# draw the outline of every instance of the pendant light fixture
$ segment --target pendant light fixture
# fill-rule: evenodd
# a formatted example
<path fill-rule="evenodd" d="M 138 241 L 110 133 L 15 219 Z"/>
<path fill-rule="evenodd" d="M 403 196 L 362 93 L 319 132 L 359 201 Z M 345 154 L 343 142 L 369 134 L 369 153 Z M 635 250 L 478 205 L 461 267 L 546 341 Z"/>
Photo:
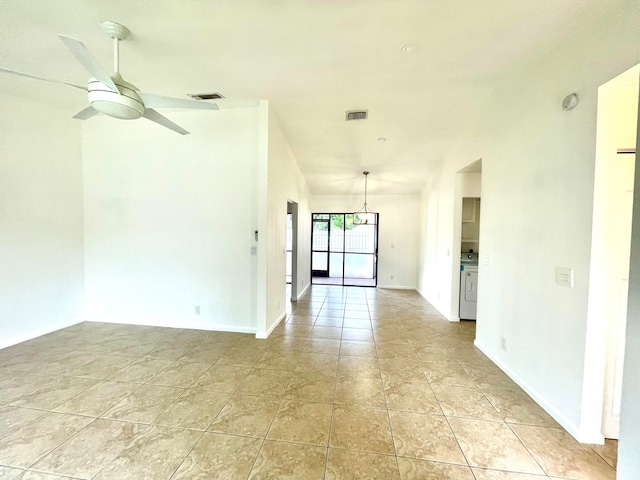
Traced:
<path fill-rule="evenodd" d="M 353 213 L 353 225 L 375 225 L 377 222 L 377 213 L 373 212 L 368 209 L 367 200 L 367 181 L 369 173 L 368 171 L 364 171 L 363 174 L 365 177 L 365 183 L 364 202 L 363 207 L 359 210 Z"/>

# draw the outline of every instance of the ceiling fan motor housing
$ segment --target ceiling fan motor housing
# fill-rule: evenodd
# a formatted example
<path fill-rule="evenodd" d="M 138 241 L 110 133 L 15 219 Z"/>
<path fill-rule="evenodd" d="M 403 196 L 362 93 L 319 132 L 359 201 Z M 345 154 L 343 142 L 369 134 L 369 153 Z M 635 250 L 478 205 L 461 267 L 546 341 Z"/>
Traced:
<path fill-rule="evenodd" d="M 145 110 L 144 103 L 136 92 L 137 88 L 133 85 L 125 81 L 118 75 L 112 77 L 113 81 L 118 87 L 121 93 L 114 91 L 110 88 L 94 78 L 90 79 L 87 86 L 88 92 L 88 99 L 94 109 L 109 116 L 121 119 L 135 119 L 139 118 L 143 115 Z"/>

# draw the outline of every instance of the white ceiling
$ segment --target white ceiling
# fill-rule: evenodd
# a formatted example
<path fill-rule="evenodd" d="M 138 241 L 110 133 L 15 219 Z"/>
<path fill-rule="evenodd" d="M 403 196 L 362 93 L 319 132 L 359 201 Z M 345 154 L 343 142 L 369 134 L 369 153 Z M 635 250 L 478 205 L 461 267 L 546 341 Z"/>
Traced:
<path fill-rule="evenodd" d="M 121 74 L 144 91 L 173 96 L 216 91 L 228 98 L 270 100 L 313 194 L 361 194 L 363 187 L 362 170 L 370 170 L 369 192 L 383 194 L 419 192 L 433 166 L 441 163 L 448 144 L 455 139 L 466 115 L 485 98 L 497 73 L 515 63 L 546 50 L 625 0 L 486 0 L 479 2 L 464 0 L 115 0 L 3 0 L 0 21 L 0 67 L 78 84 L 84 84 L 88 75 L 56 36 L 59 32 L 81 40 L 106 68 L 112 64 L 112 43 L 98 25 L 107 19 L 125 24 L 133 33 L 121 46 Z M 0 73 L 0 85 L 5 93 L 58 104 L 63 114 L 73 115 L 85 106 L 85 98 L 73 89 Z M 345 110 L 368 108 L 369 120 L 345 123 Z M 405 44 L 414 46 L 410 53 L 401 51 Z"/>

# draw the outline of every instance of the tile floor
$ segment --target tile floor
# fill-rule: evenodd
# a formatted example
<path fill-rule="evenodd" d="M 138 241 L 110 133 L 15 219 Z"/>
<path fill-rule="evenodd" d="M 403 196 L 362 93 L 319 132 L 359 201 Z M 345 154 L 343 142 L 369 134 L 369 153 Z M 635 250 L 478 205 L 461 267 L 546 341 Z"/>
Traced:
<path fill-rule="evenodd" d="M 256 340 L 253 335 L 93 323 L 80 324 L 0 351 L 0 479 L 295 479 L 541 480 L 551 478 L 607 480 L 615 478 L 616 442 L 597 447 L 578 444 L 522 391 L 473 346 L 474 322 L 448 323 L 415 292 L 315 285 L 268 340 Z"/>

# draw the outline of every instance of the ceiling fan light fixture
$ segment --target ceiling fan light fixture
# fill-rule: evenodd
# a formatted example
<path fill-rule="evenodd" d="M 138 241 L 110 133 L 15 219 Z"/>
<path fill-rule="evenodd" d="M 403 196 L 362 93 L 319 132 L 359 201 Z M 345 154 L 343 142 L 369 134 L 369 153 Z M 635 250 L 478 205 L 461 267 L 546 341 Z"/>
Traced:
<path fill-rule="evenodd" d="M 89 102 L 94 109 L 104 114 L 115 118 L 128 120 L 140 118 L 144 114 L 145 108 L 144 103 L 135 90 L 136 87 L 115 75 L 113 79 L 123 94 L 114 91 L 110 88 L 94 78 L 90 79 L 87 85 Z"/>
<path fill-rule="evenodd" d="M 364 171 L 363 174 L 365 177 L 365 187 L 364 202 L 363 207 L 359 210 L 353 213 L 353 224 L 357 226 L 360 225 L 373 225 L 377 224 L 378 214 L 368 209 L 367 198 L 367 191 L 368 183 L 367 181 L 369 173 L 368 171 Z"/>

